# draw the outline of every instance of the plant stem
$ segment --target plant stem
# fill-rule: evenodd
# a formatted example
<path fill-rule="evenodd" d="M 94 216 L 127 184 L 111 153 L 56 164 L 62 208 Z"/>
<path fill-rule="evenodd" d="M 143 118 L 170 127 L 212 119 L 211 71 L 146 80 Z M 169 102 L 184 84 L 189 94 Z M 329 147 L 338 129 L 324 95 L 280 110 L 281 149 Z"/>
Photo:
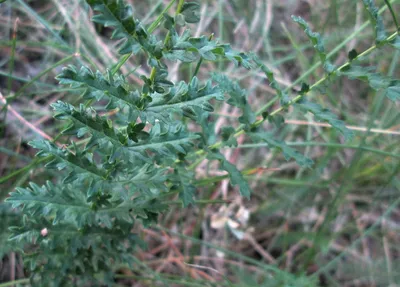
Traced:
<path fill-rule="evenodd" d="M 17 284 L 25 284 L 29 283 L 29 279 L 19 279 L 17 280 L 11 281 L 3 283 L 0 283 L 0 287 L 8 287 L 15 286 Z"/>
<path fill-rule="evenodd" d="M 301 146 L 305 147 L 310 146 L 319 146 L 335 148 L 352 149 L 360 149 L 378 154 L 400 159 L 400 154 L 391 153 L 383 151 L 383 150 L 371 148 L 366 146 L 352 145 L 335 143 L 311 142 L 287 142 L 286 144 L 290 146 Z M 234 148 L 249 148 L 268 147 L 268 144 L 264 143 L 258 143 L 256 144 L 248 144 L 240 145 Z"/>
<path fill-rule="evenodd" d="M 376 45 L 374 45 L 357 56 L 353 61 L 366 56 L 374 51 L 379 47 Z M 326 81 L 331 75 L 326 75 L 319 80 L 310 87 L 310 91 L 316 88 Z M 310 92 L 300 95 L 299 95 L 292 99 L 287 105 L 288 106 L 292 105 L 299 101 Z M 399 34 L 398 30 L 388 37 L 385 42 L 387 43 L 393 40 Z M 338 68 L 334 73 L 340 72 L 344 69 L 350 65 L 350 61 L 348 61 Z M 236 131 L 235 135 L 233 136 L 237 137 L 245 133 L 242 125 Z M 220 148 L 223 143 L 220 141 L 208 147 L 209 149 L 213 149 Z M 284 107 L 280 107 L 272 112 L 269 116 L 273 116 L 279 113 L 285 109 Z M 266 119 L 260 119 L 253 124 L 253 127 L 257 127 L 261 125 Z M 203 149 L 196 152 L 197 155 L 201 155 L 205 153 Z M 260 112 L 260 111 L 256 113 L 258 114 Z"/>
<path fill-rule="evenodd" d="M 202 204 L 202 205 L 213 204 L 227 204 L 231 203 L 231 201 L 223 200 L 195 200 L 195 204 L 197 205 Z M 178 200 L 174 201 L 165 201 L 162 203 L 168 204 L 166 205 L 171 205 L 175 204 L 182 205 L 182 201 L 181 200 Z"/>
<path fill-rule="evenodd" d="M 164 16 L 164 15 L 172 6 L 176 1 L 177 0 L 172 0 L 165 8 L 153 23 L 149 26 L 148 31 L 150 34 L 154 32 L 154 31 L 158 26 L 162 20 Z"/>
<path fill-rule="evenodd" d="M 389 1 L 390 0 L 384 0 L 385 2 L 385 3 L 389 9 L 392 16 L 394 22 L 397 29 L 398 32 L 400 29 L 400 27 L 398 23 L 397 18 L 393 9 Z"/>
<path fill-rule="evenodd" d="M 75 53 L 63 59 L 62 59 L 46 69 L 34 77 L 27 83 L 19 89 L 17 93 L 13 96 L 8 98 L 8 100 L 9 102 L 14 99 L 20 96 L 25 89 L 29 87 L 34 83 L 40 78 L 44 75 L 48 73 L 55 68 L 75 58 L 80 56 L 80 54 Z"/>
<path fill-rule="evenodd" d="M 352 33 L 344 40 L 331 51 L 327 54 L 327 59 L 329 59 L 339 51 L 349 42 L 357 35 L 361 32 L 367 27 L 369 26 L 370 22 L 366 21 L 355 31 Z M 318 67 L 322 65 L 322 64 L 321 60 L 312 66 L 297 79 L 289 86 L 284 90 L 285 92 L 289 91 L 296 85 L 300 83 L 307 77 L 313 73 Z M 279 100 L 279 96 L 275 96 L 272 100 L 262 107 L 256 112 L 256 115 L 260 115 L 270 107 L 277 101 Z M 379 10 L 379 14 L 383 13 L 387 8 L 387 6 L 385 6 Z M 392 0 L 391 3 L 398 1 L 399 0 Z"/>
<path fill-rule="evenodd" d="M 177 7 L 176 14 L 174 15 L 178 15 L 181 11 L 184 3 L 184 0 L 179 0 L 179 2 Z M 167 46 L 170 40 L 171 36 L 170 32 L 169 30 L 164 41 L 164 47 Z M 156 73 L 156 69 L 154 66 L 151 71 L 150 78 L 153 82 Z M 167 7 L 169 9 L 175 1 L 175 0 L 171 2 Z M 163 15 L 164 11 L 162 14 Z"/>
<path fill-rule="evenodd" d="M 130 54 L 123 55 L 116 65 L 114 66 L 116 67 L 112 68 L 111 74 L 114 76 L 123 65 L 125 64 L 132 54 L 133 53 L 128 53 Z"/>
<path fill-rule="evenodd" d="M 156 74 L 156 69 L 154 66 L 151 71 L 150 78 L 151 81 L 153 82 L 155 78 Z"/>
<path fill-rule="evenodd" d="M 14 177 L 23 172 L 28 171 L 36 165 L 40 163 L 44 162 L 50 158 L 51 156 L 47 157 L 37 159 L 39 158 L 37 158 L 34 160 L 29 164 L 20 169 L 17 170 L 5 176 L 0 178 L 0 184 L 2 184 L 6 182 L 10 179 Z"/>
<path fill-rule="evenodd" d="M 175 16 L 176 15 L 180 14 L 181 11 L 183 7 L 184 1 L 185 0 L 179 0 L 179 1 L 176 12 Z M 164 44 L 165 47 L 169 42 L 171 37 L 171 34 L 169 30 L 168 32 L 165 39 Z"/>

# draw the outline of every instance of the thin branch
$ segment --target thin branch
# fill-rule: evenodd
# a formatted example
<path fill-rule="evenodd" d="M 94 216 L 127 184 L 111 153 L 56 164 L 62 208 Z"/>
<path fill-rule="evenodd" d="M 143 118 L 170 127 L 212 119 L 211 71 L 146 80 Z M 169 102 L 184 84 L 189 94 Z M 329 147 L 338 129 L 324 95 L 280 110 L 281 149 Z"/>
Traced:
<path fill-rule="evenodd" d="M 11 105 L 7 104 L 7 100 L 6 99 L 2 94 L 0 91 L 0 103 L 5 106 L 7 106 L 7 108 L 22 124 L 26 126 L 33 131 L 38 134 L 42 137 L 48 140 L 53 142 L 55 140 L 54 139 L 43 131 L 32 124 L 16 111 Z"/>

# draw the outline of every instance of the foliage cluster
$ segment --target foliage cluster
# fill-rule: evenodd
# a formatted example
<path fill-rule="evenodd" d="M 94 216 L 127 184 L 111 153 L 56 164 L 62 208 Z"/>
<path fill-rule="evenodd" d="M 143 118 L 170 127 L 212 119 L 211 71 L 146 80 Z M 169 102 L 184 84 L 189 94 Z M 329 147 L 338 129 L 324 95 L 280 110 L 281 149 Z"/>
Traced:
<path fill-rule="evenodd" d="M 10 229 L 10 242 L 2 252 L 8 252 L 11 245 L 25 251 L 25 259 L 31 269 L 31 284 L 39 286 L 80 286 L 106 284 L 112 285 L 115 281 L 115 267 L 126 265 L 134 269 L 137 263 L 132 255 L 137 247 L 145 248 L 145 243 L 132 231 L 137 223 L 148 226 L 157 222 L 158 217 L 176 202 L 169 199 L 177 194 L 184 208 L 196 204 L 196 192 L 194 166 L 202 159 L 218 162 L 221 169 L 228 173 L 232 185 L 237 186 L 241 196 L 250 198 L 251 190 L 241 171 L 223 156 L 221 148 L 237 145 L 237 137 L 244 134 L 250 143 L 264 143 L 282 153 L 286 160 L 294 160 L 302 167 L 313 168 L 313 161 L 279 139 L 279 130 L 285 114 L 293 108 L 312 115 L 316 121 L 327 123 L 351 142 L 353 134 L 339 117 L 319 104 L 306 99 L 307 94 L 322 91 L 339 76 L 366 81 L 374 90 L 384 90 L 389 101 L 400 100 L 400 82 L 377 73 L 374 68 L 363 66 L 363 57 L 388 44 L 399 50 L 400 40 L 397 31 L 388 36 L 373 0 L 362 0 L 376 32 L 376 43 L 362 54 L 352 50 L 346 63 L 338 68 L 329 61 L 321 35 L 313 31 L 302 18 L 293 16 L 293 20 L 303 29 L 321 60 L 325 73 L 322 79 L 313 85 L 303 83 L 298 95 L 292 96 L 278 84 L 272 71 L 254 54 L 235 51 L 229 44 L 221 43 L 211 35 L 193 37 L 188 25 L 199 22 L 199 5 L 195 2 L 179 0 L 175 16 L 170 16 L 167 9 L 148 27 L 134 16 L 132 7 L 120 0 L 87 0 L 88 5 L 95 11 L 94 22 L 113 29 L 112 39 L 120 42 L 120 61 L 105 71 L 94 71 L 89 67 L 66 66 L 56 80 L 71 90 L 84 89 L 83 100 L 79 107 L 60 101 L 52 105 L 55 119 L 68 122 L 62 134 L 70 140 L 64 144 L 42 140 L 31 141 L 29 145 L 38 150 L 37 156 L 45 158 L 49 169 L 62 170 L 62 176 L 55 183 L 49 182 L 42 186 L 32 183 L 27 187 L 19 187 L 5 202 L 23 214 L 22 220 Z M 261 70 L 280 100 L 280 107 L 270 112 L 268 105 L 256 111 L 248 102 L 249 93 L 236 82 L 225 75 L 214 72 L 204 81 L 197 77 L 198 68 L 206 61 L 231 61 L 239 68 Z M 129 83 L 120 70 L 128 58 L 139 53 L 146 56 L 149 74 L 140 76 L 144 84 L 139 88 Z M 236 126 L 225 127 L 216 135 L 212 119 L 214 108 L 221 103 L 226 103 L 242 111 Z M 187 81 L 172 82 L 167 72 L 172 62 L 197 63 L 197 68 Z M 1 211 L 11 218 L 13 213 L 9 207 L 1 206 Z M 159 28 L 166 37 L 162 40 L 153 32 Z"/>

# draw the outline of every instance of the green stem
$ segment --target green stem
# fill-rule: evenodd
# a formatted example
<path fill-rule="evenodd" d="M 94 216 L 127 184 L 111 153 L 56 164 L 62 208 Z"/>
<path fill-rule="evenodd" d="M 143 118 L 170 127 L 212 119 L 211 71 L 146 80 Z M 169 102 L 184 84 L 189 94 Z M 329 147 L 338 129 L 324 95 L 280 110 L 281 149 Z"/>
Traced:
<path fill-rule="evenodd" d="M 46 69 L 34 77 L 27 83 L 19 89 L 17 93 L 13 96 L 8 98 L 9 101 L 14 99 L 20 96 L 24 90 L 31 86 L 34 83 L 44 75 L 48 73 L 55 68 L 81 55 L 77 54 L 73 54 L 69 56 L 63 59 L 62 59 Z"/>
<path fill-rule="evenodd" d="M 133 53 L 128 53 L 130 54 L 123 55 L 116 65 L 114 66 L 116 67 L 112 68 L 111 74 L 114 76 L 118 71 L 128 60 L 132 54 Z"/>
<path fill-rule="evenodd" d="M 153 23 L 149 26 L 148 31 L 150 34 L 154 32 L 154 31 L 158 26 L 162 20 L 164 16 L 164 15 L 172 6 L 176 1 L 177 0 L 172 0 L 165 8 Z"/>
<path fill-rule="evenodd" d="M 390 2 L 388 0 L 384 0 L 385 2 L 385 3 L 390 11 L 391 14 L 394 22 L 396 26 L 398 32 L 399 30 L 400 32 L 400 27 L 398 23 L 397 18 L 393 9 Z"/>
<path fill-rule="evenodd" d="M 368 55 L 377 49 L 379 47 L 376 45 L 374 45 L 360 54 L 354 59 L 352 61 L 359 59 Z M 318 81 L 311 86 L 310 87 L 310 91 L 317 88 L 319 86 L 326 81 L 326 80 L 330 78 L 331 74 L 327 74 L 329 75 L 326 75 Z M 297 96 L 288 103 L 289 106 L 301 100 L 302 98 L 308 94 L 309 93 L 305 93 L 305 94 Z M 344 64 L 337 69 L 334 73 L 341 72 L 351 64 L 350 60 Z M 385 42 L 389 42 L 393 40 L 398 34 L 398 32 L 395 32 L 387 38 Z M 280 107 L 271 113 L 270 116 L 273 116 L 277 114 L 285 109 L 284 107 Z M 264 120 L 263 118 L 263 120 L 259 120 L 259 123 L 256 122 L 257 126 L 261 124 Z"/>
<path fill-rule="evenodd" d="M 192 78 L 196 76 L 197 76 L 198 73 L 201 65 L 203 61 L 203 58 L 201 57 L 197 64 L 194 72 Z"/>
<path fill-rule="evenodd" d="M 13 172 L 5 176 L 0 178 L 0 184 L 2 184 L 8 181 L 9 179 L 14 177 L 26 171 L 29 171 L 30 169 L 38 164 L 43 162 L 49 159 L 52 156 L 47 156 L 49 157 L 39 158 L 41 159 L 36 159 L 29 164 L 24 167 Z"/>
<path fill-rule="evenodd" d="M 197 283 L 192 280 L 188 281 L 184 280 L 183 278 L 175 279 L 169 278 L 165 278 L 164 274 L 162 279 L 165 283 L 178 284 L 180 285 L 178 286 L 196 286 L 201 287 L 205 286 L 206 282 L 202 283 Z M 133 275 L 129 275 L 117 274 L 113 277 L 120 279 L 133 279 L 136 281 L 160 281 L 160 279 L 156 278 L 141 276 Z M 207 284 L 209 283 L 208 281 Z"/>
<path fill-rule="evenodd" d="M 334 148 L 353 149 L 360 149 L 371 152 L 400 159 L 400 154 L 391 153 L 381 150 L 368 147 L 365 146 L 353 145 L 335 143 L 309 142 L 287 142 L 287 145 L 292 146 L 306 147 L 309 146 L 321 146 Z M 264 143 L 258 143 L 256 144 L 246 144 L 240 145 L 234 148 L 249 148 L 268 147 L 268 144 Z"/>
<path fill-rule="evenodd" d="M 374 45 L 357 56 L 353 61 L 359 59 L 368 55 L 377 49 L 377 45 Z M 326 75 L 319 80 L 310 87 L 310 91 L 314 90 L 328 79 L 332 75 Z M 290 101 L 286 107 L 294 104 L 301 100 L 305 96 L 310 92 L 297 96 Z M 237 137 L 245 133 L 243 125 L 236 130 L 236 132 L 233 136 Z M 397 31 L 390 36 L 384 41 L 387 43 L 392 41 L 400 33 Z M 350 61 L 348 61 L 341 66 L 335 71 L 336 73 L 342 71 L 350 65 Z M 284 107 L 280 107 L 272 112 L 269 116 L 273 116 L 279 113 L 285 109 Z M 221 147 L 222 143 L 221 141 L 210 146 L 209 149 L 216 149 Z M 257 127 L 261 125 L 266 119 L 260 119 L 253 124 L 253 127 Z M 206 152 L 203 150 L 199 150 L 194 154 L 201 155 Z M 259 114 L 261 110 L 256 113 Z"/>
<path fill-rule="evenodd" d="M 181 11 L 183 7 L 184 1 L 185 0 L 179 0 L 179 1 L 176 12 L 175 16 L 176 15 L 180 14 Z M 171 37 L 171 34 L 169 30 L 168 32 L 165 39 L 164 43 L 164 47 L 165 45 L 166 47 L 169 42 Z"/>
<path fill-rule="evenodd" d="M 29 279 L 19 279 L 17 280 L 11 281 L 3 283 L 0 283 L 0 287 L 8 287 L 15 286 L 17 284 L 27 284 L 29 283 Z"/>
<path fill-rule="evenodd" d="M 197 76 L 198 73 L 202 63 L 203 63 L 203 58 L 202 56 L 196 66 L 195 70 L 192 76 L 192 78 L 196 76 Z M 214 35 L 215 34 L 211 34 L 208 39 L 209 39 L 210 42 L 213 39 Z"/>
<path fill-rule="evenodd" d="M 232 202 L 225 200 L 195 200 L 195 204 L 198 205 L 218 204 L 228 204 Z M 168 205 L 174 205 L 176 204 L 181 205 L 182 203 L 181 199 L 176 201 L 164 201 L 163 203 L 167 204 Z"/>
<path fill-rule="evenodd" d="M 156 75 L 156 69 L 154 66 L 151 71 L 150 78 L 150 79 L 153 83 Z"/>
<path fill-rule="evenodd" d="M 344 40 L 338 45 L 330 52 L 327 55 L 327 59 L 329 59 L 343 48 L 348 43 L 356 36 L 360 33 L 370 25 L 370 21 L 366 21 L 355 31 L 352 33 Z M 322 61 L 318 61 L 289 86 L 283 91 L 287 92 L 290 91 L 293 87 L 300 83 L 306 78 L 313 73 L 316 69 L 322 65 Z M 255 114 L 260 115 L 269 108 L 277 101 L 280 99 L 277 95 L 268 103 L 264 106 L 259 109 L 259 111 Z M 379 10 L 379 14 L 383 13 L 387 8 L 387 6 L 385 6 Z M 394 1 L 389 1 L 392 3 L 399 0 L 392 0 Z"/>

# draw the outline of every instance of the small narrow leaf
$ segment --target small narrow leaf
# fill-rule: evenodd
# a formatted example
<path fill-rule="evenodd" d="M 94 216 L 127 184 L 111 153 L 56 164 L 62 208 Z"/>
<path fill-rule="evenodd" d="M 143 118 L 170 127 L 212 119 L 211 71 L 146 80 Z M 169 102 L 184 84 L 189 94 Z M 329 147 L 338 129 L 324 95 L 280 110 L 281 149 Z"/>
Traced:
<path fill-rule="evenodd" d="M 242 115 L 239 118 L 239 122 L 248 126 L 254 123 L 256 119 L 256 116 L 248 102 L 247 97 L 247 92 L 240 88 L 239 84 L 230 80 L 227 76 L 220 74 L 212 73 L 212 80 L 217 83 L 219 88 L 230 96 L 230 98 L 227 103 L 238 108 L 242 111 Z"/>
<path fill-rule="evenodd" d="M 232 147 L 236 147 L 238 144 L 238 143 L 235 137 L 234 138 L 235 130 L 233 127 L 222 127 L 221 132 L 222 142 L 223 140 L 224 145 Z"/>
<path fill-rule="evenodd" d="M 400 27 L 397 19 L 396 14 L 389 0 L 384 0 L 386 5 L 388 8 L 392 16 L 394 22 L 398 31 L 400 31 Z"/>
<path fill-rule="evenodd" d="M 387 92 L 386 90 L 386 95 L 390 100 L 395 101 L 400 101 L 400 81 L 396 81 L 398 82 L 394 83 L 395 85 L 388 87 Z"/>
<path fill-rule="evenodd" d="M 238 185 L 241 196 L 243 196 L 249 199 L 251 194 L 251 190 L 250 187 L 240 171 L 238 170 L 236 166 L 229 162 L 221 153 L 217 152 L 210 152 L 207 157 L 212 160 L 216 160 L 220 161 L 222 169 L 228 172 L 230 179 L 231 184 L 234 186 Z"/>
<path fill-rule="evenodd" d="M 137 20 L 133 19 L 133 11 L 131 6 L 125 5 L 124 1 L 116 0 L 86 0 L 93 10 L 100 12 L 91 19 L 93 21 L 107 27 L 113 27 L 114 31 L 111 38 L 117 40 L 124 39 L 124 41 L 120 48 L 119 52 L 120 54 L 137 53 L 143 48 L 151 55 L 155 57 L 159 44 L 155 38 L 151 36 L 149 36 L 144 26 Z"/>
<path fill-rule="evenodd" d="M 299 93 L 300 95 L 304 95 L 308 93 L 310 90 L 310 86 L 308 84 L 304 83 L 302 83 L 300 92 Z"/>
<path fill-rule="evenodd" d="M 185 19 L 185 22 L 190 23 L 197 23 L 200 21 L 200 17 L 199 12 L 200 6 L 198 3 L 194 2 L 185 2 L 182 7 L 181 12 Z"/>
<path fill-rule="evenodd" d="M 179 197 L 182 201 L 184 207 L 195 204 L 195 197 L 196 187 L 193 185 L 194 175 L 193 171 L 189 171 L 182 165 L 178 165 L 176 172 L 179 178 L 179 185 L 181 189 L 179 193 Z"/>
<path fill-rule="evenodd" d="M 358 57 L 358 52 L 354 49 L 352 49 L 348 54 L 349 61 L 352 61 Z"/>
<path fill-rule="evenodd" d="M 379 13 L 379 9 L 376 7 L 375 2 L 374 0 L 363 0 L 363 4 L 369 15 L 371 23 L 375 31 L 375 37 L 377 44 L 379 44 L 385 41 L 386 41 L 386 34 L 383 19 Z"/>
<path fill-rule="evenodd" d="M 305 167 L 310 167 L 313 165 L 313 161 L 302 154 L 296 150 L 288 146 L 285 142 L 276 140 L 272 134 L 270 133 L 253 133 L 251 134 L 250 135 L 251 139 L 256 143 L 260 142 L 264 142 L 268 144 L 271 148 L 277 148 L 277 149 L 282 151 L 284 156 L 287 160 L 289 160 L 293 158 L 300 166 Z"/>
<path fill-rule="evenodd" d="M 316 32 L 313 32 L 308 24 L 304 19 L 299 16 L 296 16 L 292 15 L 292 19 L 303 28 L 307 36 L 313 45 L 319 56 L 321 61 L 323 64 L 324 68 L 328 73 L 332 73 L 336 69 L 334 65 L 333 65 L 327 60 L 327 56 L 324 45 L 323 40 L 320 34 Z"/>
<path fill-rule="evenodd" d="M 341 74 L 346 76 L 352 79 L 357 79 L 368 83 L 370 87 L 377 91 L 384 90 L 388 98 L 393 101 L 397 101 L 398 99 L 396 93 L 399 85 L 399 81 L 393 80 L 385 76 L 378 73 L 373 72 L 374 69 L 365 67 L 357 66 L 352 66 L 341 72 Z"/>
<path fill-rule="evenodd" d="M 397 36 L 390 44 L 395 48 L 398 50 L 400 50 L 400 36 Z"/>
<path fill-rule="evenodd" d="M 282 89 L 281 88 L 275 79 L 273 72 L 260 60 L 257 56 L 253 55 L 253 59 L 259 68 L 263 71 L 267 78 L 270 83 L 270 86 L 276 91 L 278 96 L 279 96 L 280 100 L 282 106 L 286 106 L 290 101 L 289 97 L 286 92 Z"/>
<path fill-rule="evenodd" d="M 304 99 L 300 100 L 294 106 L 300 109 L 305 112 L 309 112 L 312 113 L 317 121 L 329 123 L 333 128 L 337 130 L 344 135 L 346 140 L 350 140 L 354 137 L 354 133 L 346 127 L 343 121 L 339 120 L 335 114 L 315 103 L 310 102 Z"/>

